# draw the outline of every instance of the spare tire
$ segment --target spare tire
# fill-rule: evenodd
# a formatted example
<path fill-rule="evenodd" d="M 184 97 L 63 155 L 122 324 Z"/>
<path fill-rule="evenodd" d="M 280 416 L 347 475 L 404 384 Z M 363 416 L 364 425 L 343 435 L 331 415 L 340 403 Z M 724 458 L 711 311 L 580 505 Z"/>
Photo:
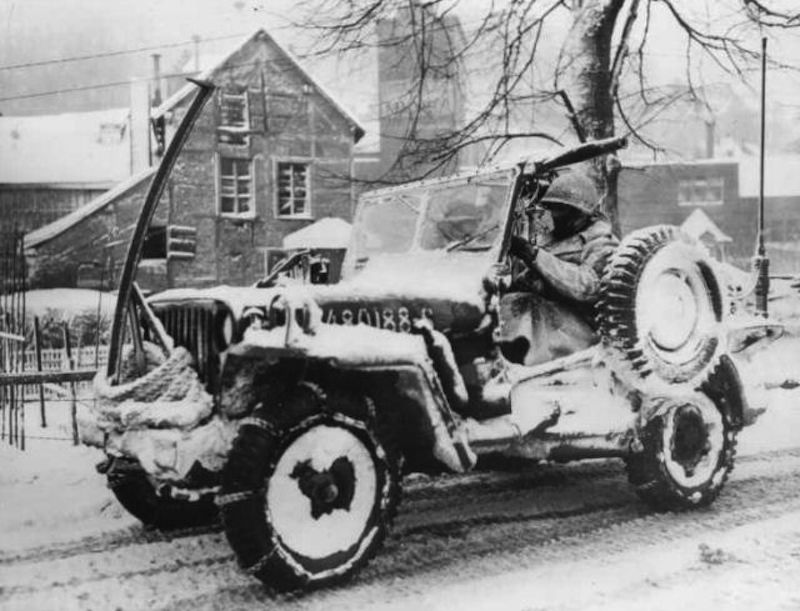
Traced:
<path fill-rule="evenodd" d="M 601 281 L 600 296 L 596 309 L 599 333 L 619 374 L 637 387 L 647 385 L 662 388 L 666 385 L 685 384 L 695 387 L 706 378 L 725 347 L 723 319 L 727 312 L 726 296 L 715 274 L 713 265 L 704 249 L 676 227 L 663 225 L 635 231 L 625 238 L 609 261 Z"/>

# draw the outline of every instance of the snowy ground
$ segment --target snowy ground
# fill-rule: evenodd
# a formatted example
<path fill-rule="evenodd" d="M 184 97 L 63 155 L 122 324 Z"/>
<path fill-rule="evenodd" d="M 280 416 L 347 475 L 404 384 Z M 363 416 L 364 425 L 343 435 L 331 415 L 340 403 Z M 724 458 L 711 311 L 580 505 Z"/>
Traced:
<path fill-rule="evenodd" d="M 384 609 L 673 609 L 800 609 L 800 494 L 800 390 L 779 387 L 800 365 L 800 342 L 782 340 L 753 361 L 751 377 L 770 383 L 768 408 L 755 425 L 741 432 L 737 468 L 721 498 L 708 510 L 686 514 L 652 514 L 634 499 L 619 467 L 575 466 L 555 468 L 530 484 L 511 474 L 505 488 L 479 473 L 444 485 L 412 482 L 398 526 L 384 553 L 350 586 L 298 598 L 272 597 L 235 568 L 232 555 L 219 531 L 189 535 L 173 540 L 147 534 L 115 501 L 93 466 L 102 457 L 96 449 L 72 446 L 70 442 L 32 439 L 38 436 L 69 437 L 68 406 L 56 402 L 49 407 L 49 428 L 39 429 L 34 405 L 27 416 L 28 448 L 24 453 L 3 444 L 0 450 L 0 609 L 264 608 L 323 609 L 379 608 Z"/>

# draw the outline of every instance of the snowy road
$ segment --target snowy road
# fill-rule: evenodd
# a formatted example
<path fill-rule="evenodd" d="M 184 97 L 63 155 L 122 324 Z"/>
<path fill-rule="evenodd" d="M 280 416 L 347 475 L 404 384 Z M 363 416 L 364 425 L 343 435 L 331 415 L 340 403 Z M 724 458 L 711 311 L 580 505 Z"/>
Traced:
<path fill-rule="evenodd" d="M 410 483 L 394 533 L 380 556 L 349 586 L 296 597 L 272 596 L 238 570 L 222 533 L 215 529 L 179 533 L 173 536 L 145 530 L 118 513 L 116 528 L 95 520 L 97 533 L 89 534 L 76 523 L 78 537 L 68 536 L 73 525 L 66 521 L 57 544 L 25 546 L 22 541 L 0 553 L 0 609 L 198 609 L 259 607 L 289 609 L 418 608 L 584 609 L 587 605 L 654 608 L 669 593 L 698 601 L 699 594 L 727 608 L 744 608 L 765 589 L 756 577 L 771 565 L 768 576 L 774 586 L 784 576 L 783 599 L 760 600 L 758 608 L 795 608 L 800 600 L 800 588 L 789 575 L 800 567 L 800 448 L 743 456 L 721 498 L 710 509 L 682 514 L 654 514 L 635 499 L 618 461 L 546 467 L 528 473 L 478 474 L 437 479 L 418 478 Z M 724 584 L 735 584 L 738 594 L 749 583 L 751 596 L 738 607 Z"/>
<path fill-rule="evenodd" d="M 495 609 L 527 611 L 601 609 L 800 609 L 800 424 L 800 389 L 770 391 L 768 410 L 755 425 L 742 431 L 736 467 L 721 496 L 710 508 L 681 514 L 656 514 L 643 505 L 628 486 L 621 460 L 543 466 L 523 471 L 429 478 L 409 477 L 395 528 L 383 551 L 348 586 L 296 596 L 273 596 L 237 567 L 220 527 L 166 534 L 144 529 L 120 507 L 92 467 L 101 456 L 96 450 L 51 442 L 32 443 L 27 453 L 0 446 L 0 610 L 112 609 L 185 610 L 262 608 L 298 610 L 375 609 Z M 796 347 L 790 352 L 772 351 L 773 362 L 759 362 L 759 370 L 781 380 L 781 365 L 795 364 Z"/>

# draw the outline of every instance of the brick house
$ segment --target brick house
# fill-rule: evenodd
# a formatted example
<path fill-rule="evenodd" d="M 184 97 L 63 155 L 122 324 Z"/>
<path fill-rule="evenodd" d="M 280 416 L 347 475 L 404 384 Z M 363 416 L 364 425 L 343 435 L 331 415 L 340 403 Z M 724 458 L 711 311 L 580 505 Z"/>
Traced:
<path fill-rule="evenodd" d="M 261 29 L 198 76 L 215 83 L 219 87 L 202 112 L 175 165 L 147 237 L 137 280 L 149 291 L 172 287 L 251 283 L 267 272 L 271 251 L 281 248 L 283 237 L 323 217 L 339 217 L 350 221 L 354 204 L 351 180 L 354 147 L 365 131 L 268 33 Z M 120 269 L 125 247 L 153 173 L 152 167 L 134 176 L 68 216 L 27 235 L 32 286 L 77 286 L 88 267 Z M 194 88 L 190 83 L 151 112 L 156 141 L 161 133 L 168 142 L 192 100 Z M 186 238 L 197 246 L 186 248 Z"/>
<path fill-rule="evenodd" d="M 752 256 L 756 237 L 756 210 L 739 196 L 739 162 L 735 160 L 718 160 L 712 159 L 678 163 L 661 163 L 637 165 L 626 164 L 620 173 L 618 190 L 619 216 L 622 236 L 635 229 L 656 224 L 682 225 L 696 210 L 702 210 L 715 226 L 733 240 L 725 247 L 728 261 L 736 265 L 747 267 Z"/>
<path fill-rule="evenodd" d="M 724 246 L 727 261 L 742 268 L 748 268 L 756 246 L 758 214 L 758 157 L 741 156 L 737 158 L 700 160 L 691 162 L 634 165 L 629 163 L 622 169 L 619 180 L 619 210 L 622 235 L 635 229 L 659 223 L 681 225 L 700 209 L 715 228 L 712 232 L 731 238 Z M 800 240 L 800 155 L 771 156 L 766 158 L 765 205 L 765 238 L 773 274 L 800 273 L 800 249 L 797 245 Z"/>

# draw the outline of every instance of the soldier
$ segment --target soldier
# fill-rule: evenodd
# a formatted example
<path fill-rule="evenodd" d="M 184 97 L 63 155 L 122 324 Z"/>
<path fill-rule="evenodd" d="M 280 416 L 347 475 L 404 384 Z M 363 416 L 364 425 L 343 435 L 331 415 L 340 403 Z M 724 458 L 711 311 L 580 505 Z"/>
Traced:
<path fill-rule="evenodd" d="M 599 211 L 599 198 L 596 188 L 589 178 L 573 171 L 557 176 L 541 199 L 527 208 L 528 220 L 528 237 L 512 236 L 509 253 L 523 264 L 523 271 L 513 278 L 510 290 L 518 295 L 510 294 L 500 302 L 502 326 L 498 331 L 498 341 L 506 344 L 504 351 L 510 360 L 532 365 L 575 352 L 596 343 L 593 309 L 598 297 L 600 281 L 606 262 L 618 244 L 609 223 Z"/>

